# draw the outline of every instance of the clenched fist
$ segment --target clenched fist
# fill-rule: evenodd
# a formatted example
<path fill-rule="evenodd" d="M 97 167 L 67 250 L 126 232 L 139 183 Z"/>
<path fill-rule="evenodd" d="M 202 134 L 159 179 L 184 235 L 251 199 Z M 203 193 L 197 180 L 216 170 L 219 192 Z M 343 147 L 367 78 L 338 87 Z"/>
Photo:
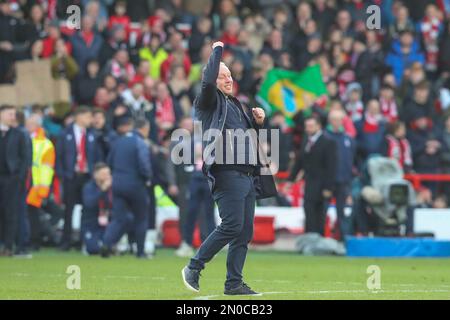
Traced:
<path fill-rule="evenodd" d="M 265 117 L 265 112 L 262 108 L 256 107 L 258 108 L 252 108 L 253 118 L 254 116 L 255 122 L 259 125 L 263 125 Z"/>

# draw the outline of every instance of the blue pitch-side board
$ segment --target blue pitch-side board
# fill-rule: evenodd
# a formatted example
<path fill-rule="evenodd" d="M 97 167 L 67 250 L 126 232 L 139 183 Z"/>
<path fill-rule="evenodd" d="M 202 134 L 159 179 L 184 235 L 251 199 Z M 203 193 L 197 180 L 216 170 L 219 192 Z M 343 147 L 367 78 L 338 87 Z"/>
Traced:
<path fill-rule="evenodd" d="M 442 257 L 450 257 L 450 241 L 439 241 L 428 238 L 417 238 L 413 239 L 407 238 L 383 238 L 379 237 L 371 238 L 367 238 L 349 237 L 346 241 L 347 256 L 352 257 Z"/>

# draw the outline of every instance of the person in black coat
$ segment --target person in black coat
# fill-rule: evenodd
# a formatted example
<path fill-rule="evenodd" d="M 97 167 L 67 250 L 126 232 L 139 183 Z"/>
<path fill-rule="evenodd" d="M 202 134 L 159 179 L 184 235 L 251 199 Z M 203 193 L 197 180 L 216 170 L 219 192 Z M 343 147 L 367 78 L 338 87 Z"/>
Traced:
<path fill-rule="evenodd" d="M 74 94 L 75 100 L 78 104 L 83 105 L 89 105 L 93 104 L 97 89 L 101 86 L 102 82 L 99 72 L 100 69 L 98 61 L 95 59 L 91 59 L 87 62 L 85 74 L 77 79 L 79 80 L 74 82 Z"/>
<path fill-rule="evenodd" d="M 242 274 L 249 243 L 252 238 L 256 197 L 261 198 L 273 196 L 275 186 L 263 183 L 268 175 L 268 171 L 263 171 L 267 176 L 263 177 L 261 173 L 261 165 L 256 154 L 257 142 L 251 137 L 247 139 L 233 139 L 232 136 L 239 137 L 239 132 L 245 132 L 250 129 L 257 131 L 263 127 L 265 116 L 264 110 L 260 108 L 252 108 L 252 114 L 247 113 L 238 99 L 233 96 L 233 79 L 227 66 L 221 62 L 224 46 L 223 42 L 215 42 L 212 47 L 213 51 L 204 70 L 201 84 L 202 88 L 194 103 L 195 115 L 201 122 L 203 132 L 209 132 L 210 139 L 205 139 L 202 145 L 206 148 L 202 171 L 206 176 L 213 198 L 217 202 L 221 223 L 202 244 L 197 253 L 182 271 L 183 282 L 189 290 L 199 292 L 199 275 L 206 265 L 225 245 L 229 244 L 227 263 L 227 275 L 224 294 L 229 295 L 253 295 L 257 293 L 242 281 Z M 270 192 L 266 193 L 264 187 L 271 188 Z M 211 148 L 215 148 L 217 152 L 208 152 Z"/>
<path fill-rule="evenodd" d="M 5 105 L 0 107 L 0 241 L 5 246 L 0 252 L 0 256 L 11 256 L 18 229 L 18 214 L 19 210 L 18 206 L 21 187 L 25 178 L 29 165 L 29 153 L 27 149 L 27 143 L 24 133 L 18 128 L 13 127 L 16 120 L 16 111 L 13 106 Z"/>
<path fill-rule="evenodd" d="M 305 183 L 304 206 L 305 218 L 305 233 L 314 232 L 324 235 L 325 220 L 328 203 L 332 195 L 334 182 L 336 175 L 336 162 L 337 154 L 336 143 L 331 139 L 323 134 L 321 123 L 317 118 L 312 117 L 305 120 L 305 129 L 306 137 L 303 142 L 300 155 L 292 170 L 289 181 L 295 181 L 299 176 L 301 169 L 304 173 Z"/>

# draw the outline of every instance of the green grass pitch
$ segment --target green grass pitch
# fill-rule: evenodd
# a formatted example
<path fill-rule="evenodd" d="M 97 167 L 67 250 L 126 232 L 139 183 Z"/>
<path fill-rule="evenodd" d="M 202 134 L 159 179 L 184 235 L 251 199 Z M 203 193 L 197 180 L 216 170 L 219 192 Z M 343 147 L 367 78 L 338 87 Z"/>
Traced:
<path fill-rule="evenodd" d="M 173 250 L 163 249 L 158 251 L 157 256 L 151 260 L 139 260 L 131 256 L 123 256 L 106 259 L 85 256 L 76 252 L 62 253 L 51 250 L 45 250 L 34 255 L 33 259 L 27 260 L 8 258 L 0 258 L 0 299 L 228 299 L 223 294 L 226 254 L 222 252 L 212 261 L 202 273 L 201 282 L 201 292 L 197 294 L 186 290 L 181 279 L 181 270 L 188 260 L 175 257 Z M 245 281 L 254 289 L 264 294 L 260 297 L 254 297 L 251 299 L 450 299 L 450 259 L 368 259 L 337 257 L 305 257 L 293 253 L 261 252 L 250 251 L 244 271 Z M 371 265 L 378 265 L 381 271 L 381 290 L 372 291 L 367 288 L 367 268 Z M 69 275 L 65 272 L 70 265 L 80 266 L 81 276 L 81 290 L 67 290 L 66 282 Z"/>

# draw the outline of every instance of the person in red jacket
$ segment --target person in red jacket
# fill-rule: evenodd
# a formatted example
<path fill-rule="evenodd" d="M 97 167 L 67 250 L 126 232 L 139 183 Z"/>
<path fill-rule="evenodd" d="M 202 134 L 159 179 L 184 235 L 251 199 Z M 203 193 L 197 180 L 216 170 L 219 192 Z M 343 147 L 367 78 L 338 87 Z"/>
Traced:
<path fill-rule="evenodd" d="M 130 28 L 131 20 L 127 14 L 126 2 L 122 0 L 118 0 L 115 5 L 114 10 L 115 14 L 110 17 L 108 23 L 108 30 L 112 30 L 116 25 L 122 25 L 126 31 L 127 37 L 127 39 L 130 31 Z"/>

